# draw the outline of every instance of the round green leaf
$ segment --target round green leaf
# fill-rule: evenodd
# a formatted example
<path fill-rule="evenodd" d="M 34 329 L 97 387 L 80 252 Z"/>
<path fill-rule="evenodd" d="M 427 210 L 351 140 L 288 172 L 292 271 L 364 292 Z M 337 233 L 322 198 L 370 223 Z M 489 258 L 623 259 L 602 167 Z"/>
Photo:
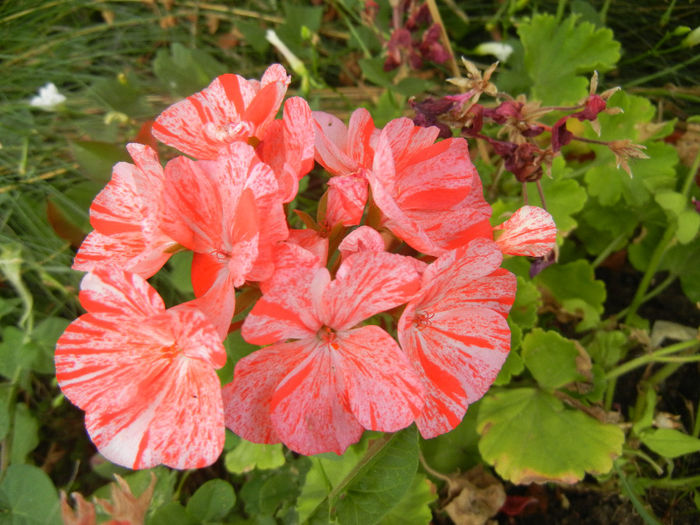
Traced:
<path fill-rule="evenodd" d="M 565 483 L 574 483 L 582 479 L 586 473 L 601 474 L 611 470 L 613 461 L 621 452 L 625 436 L 619 427 L 602 423 L 577 410 L 567 408 L 553 395 L 531 388 L 521 388 L 489 394 L 482 400 L 479 411 L 477 431 L 481 434 L 479 449 L 484 459 L 492 465 L 501 477 L 517 484 L 551 481 Z"/>
<path fill-rule="evenodd" d="M 583 330 L 592 328 L 599 322 L 600 316 L 604 310 L 603 304 L 606 298 L 606 288 L 603 282 L 595 279 L 594 270 L 589 262 L 581 258 L 571 263 L 553 265 L 547 268 L 536 277 L 537 282 L 545 286 L 559 303 L 563 311 L 572 314 L 578 315 L 584 319 L 577 326 L 577 330 Z"/>
<path fill-rule="evenodd" d="M 543 388 L 552 390 L 581 379 L 585 379 L 579 372 L 577 368 L 577 359 L 579 353 L 573 341 L 567 339 L 555 332 L 536 328 L 526 335 L 522 343 L 522 355 L 525 365 L 537 381 Z"/>
<path fill-rule="evenodd" d="M 282 466 L 286 462 L 281 444 L 257 444 L 242 440 L 231 450 L 225 454 L 225 467 L 230 473 L 240 474 L 251 471 L 256 468 L 260 470 L 274 469 Z"/>
<path fill-rule="evenodd" d="M 159 507 L 153 514 L 148 521 L 148 525 L 195 525 L 201 522 L 190 517 L 184 507 L 177 502 L 171 501 Z"/>
<path fill-rule="evenodd" d="M 678 215 L 678 229 L 676 233 L 676 237 L 681 244 L 687 244 L 694 240 L 700 228 L 700 216 L 695 209 L 685 209 Z"/>
<path fill-rule="evenodd" d="M 1 521 L 5 523 L 33 525 L 61 525 L 59 499 L 55 488 L 51 480 L 44 471 L 32 465 L 17 464 L 10 465 L 0 486 L 0 513 L 3 517 Z"/>
<path fill-rule="evenodd" d="M 228 483 L 222 480 L 214 479 L 206 482 L 197 489 L 187 503 L 186 510 L 190 516 L 200 521 L 211 521 L 220 520 L 224 518 L 235 504 L 236 498 L 233 487 Z"/>

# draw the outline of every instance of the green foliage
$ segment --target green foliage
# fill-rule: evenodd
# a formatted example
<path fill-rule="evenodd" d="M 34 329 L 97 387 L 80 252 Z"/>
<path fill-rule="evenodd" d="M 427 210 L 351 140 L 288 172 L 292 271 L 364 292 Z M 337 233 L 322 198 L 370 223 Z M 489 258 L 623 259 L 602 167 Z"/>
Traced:
<path fill-rule="evenodd" d="M 418 463 L 418 445 L 416 427 L 411 427 L 398 433 L 350 447 L 341 458 L 328 455 L 314 457 L 299 499 L 298 508 L 300 520 L 327 520 L 328 515 L 342 523 L 378 523 L 402 498 L 410 488 L 415 477 Z"/>
<path fill-rule="evenodd" d="M 236 437 L 238 442 L 232 449 L 225 454 L 224 462 L 227 470 L 232 473 L 237 474 L 241 474 L 247 472 L 256 468 L 261 470 L 265 470 L 278 468 L 285 464 L 285 459 L 281 444 L 268 445 L 251 443 Z"/>
<path fill-rule="evenodd" d="M 157 51 L 153 66 L 154 73 L 167 89 L 181 97 L 185 97 L 206 87 L 213 78 L 226 72 L 226 68 L 206 52 L 198 49 L 189 49 L 178 43 L 174 43 L 169 51 L 162 49 Z"/>
<path fill-rule="evenodd" d="M 519 26 L 518 31 L 525 53 L 525 66 L 532 83 L 532 96 L 549 105 L 564 105 L 576 103 L 587 94 L 588 80 L 579 75 L 597 70 L 603 72 L 612 69 L 620 57 L 620 44 L 614 40 L 612 30 L 605 28 L 597 28 L 589 22 L 579 22 L 577 16 L 572 15 L 560 23 L 553 15 L 539 14 Z"/>
<path fill-rule="evenodd" d="M 549 267 L 536 277 L 537 282 L 548 290 L 553 297 L 559 302 L 562 311 L 574 315 L 578 315 L 584 319 L 576 326 L 577 330 L 585 330 L 595 327 L 598 323 L 603 312 L 603 306 L 606 296 L 605 286 L 603 282 L 595 279 L 592 266 L 587 261 L 580 259 L 570 263 L 554 265 Z"/>
<path fill-rule="evenodd" d="M 49 476 L 39 468 L 32 465 L 14 464 L 9 466 L 0 485 L 0 511 L 3 515 L 3 522 L 32 525 L 36 524 L 57 525 L 61 524 L 58 494 Z"/>
<path fill-rule="evenodd" d="M 674 429 L 666 428 L 658 428 L 656 429 L 648 429 L 642 432 L 640 436 L 642 443 L 654 452 L 666 458 L 675 458 L 700 451 L 700 439 L 689 435 Z"/>
<path fill-rule="evenodd" d="M 236 498 L 233 487 L 228 483 L 222 480 L 214 479 L 206 482 L 196 490 L 187 503 L 186 510 L 187 514 L 193 518 L 202 522 L 218 521 L 224 519 L 235 503 Z"/>
<path fill-rule="evenodd" d="M 577 410 L 566 408 L 562 402 L 551 394 L 532 388 L 518 388 L 488 394 L 481 403 L 477 429 L 482 437 L 479 443 L 479 449 L 482 455 L 503 478 L 515 483 L 554 481 L 565 483 L 574 483 L 582 479 L 585 473 L 608 473 L 612 467 L 612 460 L 621 453 L 625 434 L 616 426 L 602 423 Z"/>
<path fill-rule="evenodd" d="M 543 389 L 552 390 L 559 388 L 578 380 L 584 379 L 577 366 L 577 360 L 579 353 L 573 341 L 568 340 L 554 331 L 546 331 L 536 328 L 526 335 L 522 343 L 523 349 L 522 356 L 525 365 L 538 383 Z"/>

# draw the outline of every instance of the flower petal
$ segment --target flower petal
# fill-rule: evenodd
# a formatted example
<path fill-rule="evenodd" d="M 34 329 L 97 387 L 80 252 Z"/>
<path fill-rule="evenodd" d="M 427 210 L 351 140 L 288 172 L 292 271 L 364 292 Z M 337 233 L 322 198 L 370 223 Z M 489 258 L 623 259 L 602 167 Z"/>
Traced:
<path fill-rule="evenodd" d="M 342 263 L 333 281 L 328 285 L 323 298 L 323 305 L 319 314 L 324 324 L 337 330 L 345 330 L 378 313 L 389 310 L 406 302 L 413 297 L 419 288 L 419 276 L 409 258 L 396 254 L 381 252 L 361 251 L 347 257 Z"/>
<path fill-rule="evenodd" d="M 303 352 L 300 345 L 299 350 L 305 358 L 284 378 L 273 394 L 270 406 L 271 420 L 276 431 L 283 443 L 293 450 L 304 455 L 309 455 L 332 451 L 340 455 L 350 445 L 358 441 L 361 436 L 363 429 L 349 409 L 343 385 L 338 383 L 338 373 L 333 374 L 334 364 L 333 357 L 325 345 L 317 339 L 307 339 Z"/>
<path fill-rule="evenodd" d="M 368 226 L 360 226 L 345 237 L 341 242 L 338 248 L 341 254 L 343 259 L 354 253 L 362 251 L 383 252 L 386 250 L 384 240 L 380 233 Z"/>
<path fill-rule="evenodd" d="M 271 287 L 255 305 L 244 321 L 241 332 L 245 340 L 253 344 L 264 345 L 295 338 L 306 338 L 315 334 L 322 325 L 316 316 L 312 302 L 311 285 L 317 271 L 328 271 L 323 268 L 317 270 L 303 267 L 295 271 L 290 270 L 283 273 L 290 278 L 286 283 L 282 283 L 281 279 L 276 279 L 275 283 L 280 283 L 280 286 Z"/>
<path fill-rule="evenodd" d="M 552 216 L 544 209 L 534 206 L 522 206 L 508 220 L 493 229 L 502 232 L 496 241 L 503 253 L 511 255 L 522 255 L 536 257 L 542 257 L 551 251 L 555 247 L 557 230 Z"/>
<path fill-rule="evenodd" d="M 281 440 L 274 429 L 270 417 L 270 404 L 274 391 L 287 374 L 308 356 L 308 345 L 306 341 L 297 341 L 289 343 L 280 343 L 258 350 L 236 362 L 233 381 L 223 388 L 224 409 L 226 426 L 244 439 L 258 443 L 277 443 Z"/>
<path fill-rule="evenodd" d="M 162 299 L 155 290 L 142 278 L 136 274 L 124 271 L 115 267 L 109 267 L 97 268 L 83 277 L 79 297 L 81 304 L 86 311 L 93 313 L 109 313 L 119 315 L 148 317 L 162 313 L 165 309 Z"/>
<path fill-rule="evenodd" d="M 331 178 L 328 182 L 328 196 L 326 212 L 326 224 L 331 227 L 340 222 L 345 226 L 352 226 L 359 225 L 362 219 L 369 194 L 367 181 L 364 177 L 355 175 L 340 175 Z"/>
<path fill-rule="evenodd" d="M 338 333 L 334 342 L 337 346 L 337 358 L 334 363 L 336 370 L 341 372 L 350 410 L 365 429 L 389 432 L 395 432 L 411 424 L 420 413 L 423 406 L 423 387 L 405 355 L 391 336 L 379 327 L 369 325 L 345 332 Z"/>
<path fill-rule="evenodd" d="M 223 412 L 219 381 L 212 365 L 220 366 L 225 360 L 225 352 L 216 334 L 200 312 L 192 309 L 166 312 L 147 318 L 109 313 L 85 314 L 71 324 L 57 342 L 56 359 L 57 380 L 66 397 L 85 411 L 87 429 L 96 446 L 110 461 L 133 468 L 146 468 L 162 463 L 175 468 L 198 468 L 213 463 L 218 457 L 223 446 Z"/>
<path fill-rule="evenodd" d="M 399 338 L 402 347 L 422 379 L 426 390 L 425 407 L 416 421 L 422 436 L 427 439 L 449 431 L 459 424 L 468 406 L 483 396 L 495 379 L 510 349 L 510 330 L 504 317 L 493 310 L 477 306 L 442 312 L 422 311 L 423 317 L 419 317 L 412 306 L 406 309 L 399 323 Z"/>

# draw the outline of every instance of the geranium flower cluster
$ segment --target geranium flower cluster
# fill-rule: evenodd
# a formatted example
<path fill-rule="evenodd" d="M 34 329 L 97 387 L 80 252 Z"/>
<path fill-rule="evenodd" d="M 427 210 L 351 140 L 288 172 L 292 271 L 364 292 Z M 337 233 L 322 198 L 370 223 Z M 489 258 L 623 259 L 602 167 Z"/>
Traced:
<path fill-rule="evenodd" d="M 68 399 L 86 412 L 86 429 L 98 449 L 110 461 L 136 469 L 162 464 L 177 468 L 199 468 L 213 463 L 222 451 L 225 426 L 250 442 L 283 444 L 300 453 L 342 452 L 366 430 L 395 432 L 415 422 L 426 439 L 450 431 L 460 422 L 469 404 L 480 398 L 493 382 L 510 348 L 510 333 L 506 319 L 516 291 L 515 277 L 501 267 L 503 254 L 539 256 L 551 251 L 557 231 L 547 211 L 527 205 L 495 229 L 464 138 L 437 140 L 438 128 L 417 126 L 404 117 L 377 128 L 366 110 L 356 109 L 347 126 L 332 115 L 311 111 L 305 100 L 294 96 L 284 102 L 281 118 L 276 118 L 290 81 L 282 65 L 272 65 L 257 82 L 230 73 L 214 80 L 209 87 L 166 109 L 153 124 L 154 137 L 184 153 L 162 165 L 155 150 L 137 143 L 126 146 L 134 162 L 116 164 L 112 179 L 90 207 L 93 230 L 83 242 L 73 268 L 88 272 L 81 283 L 80 301 L 87 312 L 72 323 L 58 341 L 55 359 L 58 383 Z M 146 279 L 158 272 L 174 252 L 193 251 L 191 277 L 196 299 L 168 309 Z M 242 322 L 242 338 L 262 348 L 236 362 L 233 381 L 222 387 L 216 372 L 228 359 L 222 343 L 232 326 L 238 290 L 259 290 L 259 299 Z M 316 220 L 304 213 L 307 229 L 290 229 L 284 207 L 296 198 L 300 180 L 314 168 L 315 161 L 328 171 L 328 187 Z"/>

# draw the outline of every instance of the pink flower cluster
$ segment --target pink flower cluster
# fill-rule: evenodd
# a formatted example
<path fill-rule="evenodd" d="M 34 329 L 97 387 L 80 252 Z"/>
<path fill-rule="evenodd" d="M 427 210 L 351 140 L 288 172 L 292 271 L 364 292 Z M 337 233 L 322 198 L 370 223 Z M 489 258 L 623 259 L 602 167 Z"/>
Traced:
<path fill-rule="evenodd" d="M 557 229 L 545 210 L 525 206 L 497 228 L 490 227 L 490 212 L 464 138 L 435 141 L 440 130 L 415 126 L 408 118 L 395 119 L 379 130 L 363 108 L 353 112 L 348 126 L 327 113 L 312 113 L 306 101 L 296 96 L 285 101 L 281 118 L 276 118 L 290 80 L 282 66 L 272 65 L 258 82 L 230 74 L 216 78 L 208 88 L 164 110 L 153 126 L 154 137 L 186 154 L 161 165 L 156 152 L 146 145 L 128 144 L 133 163 L 117 163 L 112 179 L 91 205 L 92 231 L 76 255 L 74 268 L 88 272 L 81 283 L 80 301 L 87 312 L 72 323 L 58 341 L 55 358 L 58 383 L 68 399 L 86 412 L 86 429 L 98 449 L 110 461 L 136 469 L 162 464 L 177 468 L 199 468 L 215 462 L 222 450 L 225 426 L 245 439 L 260 443 L 282 443 L 300 453 L 342 452 L 367 429 L 392 433 L 415 422 L 426 439 L 450 431 L 460 422 L 469 404 L 480 398 L 493 382 L 510 348 L 510 333 L 506 319 L 515 296 L 515 277 L 500 267 L 504 254 L 542 256 L 553 247 Z M 169 309 L 145 279 L 155 274 L 175 251 L 193 251 L 191 277 L 196 299 Z M 215 371 L 227 362 L 223 344 L 236 310 L 236 290 L 258 289 L 262 295 L 241 324 L 244 340 L 262 347 L 236 363 L 233 382 L 222 387 Z M 289 229 L 284 207 L 297 196 L 299 181 L 313 169 L 316 160 L 330 175 L 317 220 L 302 230 Z"/>

